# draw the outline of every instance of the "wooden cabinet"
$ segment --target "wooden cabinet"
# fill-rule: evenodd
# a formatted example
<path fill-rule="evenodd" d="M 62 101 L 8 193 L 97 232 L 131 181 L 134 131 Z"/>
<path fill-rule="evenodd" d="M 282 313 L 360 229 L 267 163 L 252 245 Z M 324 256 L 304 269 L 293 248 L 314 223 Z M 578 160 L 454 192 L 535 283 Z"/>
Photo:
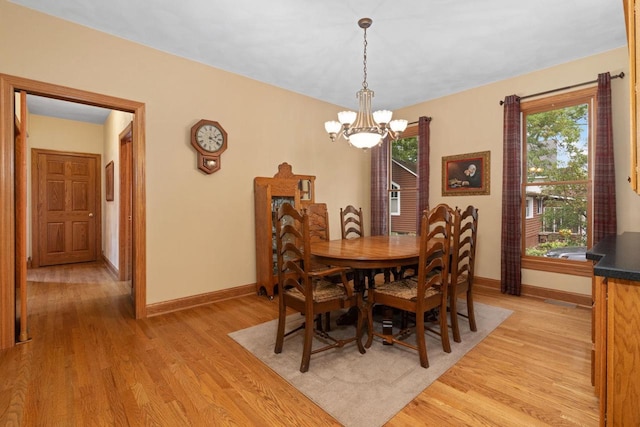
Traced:
<path fill-rule="evenodd" d="M 265 294 L 272 299 L 278 282 L 276 261 L 274 213 L 280 205 L 286 202 L 290 203 L 297 207 L 303 207 L 307 204 L 315 202 L 315 176 L 293 174 L 291 166 L 285 162 L 278 166 L 278 172 L 272 177 L 254 177 L 255 219 L 256 263 L 256 289 L 258 294 Z"/>
<path fill-rule="evenodd" d="M 637 8 L 640 0 L 623 0 L 624 5 L 629 51 L 629 60 L 630 108 L 630 133 L 631 155 L 631 161 L 630 182 L 633 189 L 640 194 L 640 150 L 638 146 L 640 142 L 638 135 L 639 112 L 638 108 L 639 100 L 638 82 L 640 81 L 640 68 L 639 64 L 640 56 L 640 44 L 637 40 L 637 31 L 640 26 L 640 14 Z"/>
<path fill-rule="evenodd" d="M 595 377 L 596 392 L 600 399 L 600 426 L 636 426 L 640 425 L 640 355 L 640 283 L 623 279 L 596 277 L 595 286 L 596 308 L 595 331 Z"/>

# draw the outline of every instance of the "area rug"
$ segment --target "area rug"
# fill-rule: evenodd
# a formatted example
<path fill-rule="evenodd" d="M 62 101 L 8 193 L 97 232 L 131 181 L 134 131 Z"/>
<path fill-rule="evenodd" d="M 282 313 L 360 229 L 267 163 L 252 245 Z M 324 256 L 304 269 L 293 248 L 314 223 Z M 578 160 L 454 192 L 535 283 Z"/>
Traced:
<path fill-rule="evenodd" d="M 427 349 L 430 367 L 426 369 L 422 368 L 416 351 L 397 345 L 384 345 L 376 339 L 365 354 L 360 354 L 354 342 L 340 349 L 334 349 L 311 356 L 310 369 L 304 374 L 299 371 L 302 347 L 302 331 L 286 336 L 282 353 L 274 354 L 277 320 L 272 321 L 228 334 L 236 341 L 346 427 L 370 427 L 381 426 L 391 418 L 505 320 L 513 311 L 475 302 L 477 332 L 470 332 L 467 319 L 460 317 L 461 343 L 451 341 L 452 353 L 444 353 L 439 336 L 427 332 Z M 337 326 L 333 324 L 331 334 L 337 336 L 353 334 L 353 326 Z M 296 314 L 287 317 L 286 331 L 292 330 L 302 322 L 302 315 Z M 466 305 L 461 301 L 458 306 L 462 312 L 466 312 Z M 380 331 L 380 324 L 375 324 L 376 329 Z M 324 344 L 320 340 L 313 345 Z M 332 314 L 332 320 L 339 316 Z M 414 339 L 413 334 L 407 341 Z"/>

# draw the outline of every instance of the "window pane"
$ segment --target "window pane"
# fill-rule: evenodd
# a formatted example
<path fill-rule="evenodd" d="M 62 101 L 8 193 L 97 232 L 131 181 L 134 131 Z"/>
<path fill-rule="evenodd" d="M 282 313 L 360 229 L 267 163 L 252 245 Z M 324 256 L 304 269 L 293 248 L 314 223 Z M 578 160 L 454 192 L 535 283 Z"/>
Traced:
<path fill-rule="evenodd" d="M 583 100 L 575 105 L 525 115 L 526 130 L 525 189 L 527 201 L 523 214 L 525 218 L 525 254 L 531 256 L 543 256 L 561 259 L 586 260 L 585 255 L 588 237 L 587 220 L 589 164 L 589 104 Z"/>
<path fill-rule="evenodd" d="M 527 175 L 527 182 L 560 181 L 568 181 L 585 180 L 588 176 L 588 104 L 581 104 L 574 106 L 562 108 L 526 116 L 527 142 Z"/>
<path fill-rule="evenodd" d="M 535 256 L 548 256 L 556 258 L 578 260 L 585 260 L 587 240 L 587 184 L 561 184 L 563 185 L 527 186 L 527 199 L 539 204 L 543 207 L 540 212 L 537 211 L 525 220 L 526 255 Z"/>
<path fill-rule="evenodd" d="M 401 215 L 400 208 L 400 191 L 391 191 L 389 201 L 390 199 L 390 210 L 389 210 L 391 215 Z M 397 190 L 400 188 L 398 184 L 392 182 L 391 186 L 392 190 Z"/>
<path fill-rule="evenodd" d="M 418 142 L 417 137 L 410 137 L 391 142 L 391 178 L 389 203 L 390 219 L 390 228 L 391 234 L 415 234 L 416 230 L 417 184 L 417 156 Z"/>

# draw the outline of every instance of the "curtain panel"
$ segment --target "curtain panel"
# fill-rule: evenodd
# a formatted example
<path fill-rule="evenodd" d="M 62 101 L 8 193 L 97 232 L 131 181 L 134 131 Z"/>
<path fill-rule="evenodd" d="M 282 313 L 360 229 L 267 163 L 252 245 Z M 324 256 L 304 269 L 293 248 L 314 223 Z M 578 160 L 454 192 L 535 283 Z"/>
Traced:
<path fill-rule="evenodd" d="M 389 146 L 389 141 L 386 137 L 381 144 L 371 149 L 371 235 L 388 235 L 389 202 L 388 184 Z"/>
<path fill-rule="evenodd" d="M 522 155 L 520 98 L 515 95 L 505 97 L 504 106 L 503 139 L 504 158 L 503 163 L 501 250 L 501 292 L 513 295 L 521 294 L 521 213 L 521 187 Z"/>
<path fill-rule="evenodd" d="M 617 235 L 615 176 L 611 97 L 611 77 L 609 72 L 598 75 L 597 103 L 597 115 L 593 187 L 593 227 L 592 236 L 594 245 L 607 235 Z"/>
<path fill-rule="evenodd" d="M 416 229 L 419 236 L 421 232 L 421 224 L 422 212 L 429 208 L 429 181 L 430 159 L 430 127 L 431 117 L 420 116 L 418 123 L 418 142 L 417 181 L 417 196 L 418 198 L 416 208 Z"/>

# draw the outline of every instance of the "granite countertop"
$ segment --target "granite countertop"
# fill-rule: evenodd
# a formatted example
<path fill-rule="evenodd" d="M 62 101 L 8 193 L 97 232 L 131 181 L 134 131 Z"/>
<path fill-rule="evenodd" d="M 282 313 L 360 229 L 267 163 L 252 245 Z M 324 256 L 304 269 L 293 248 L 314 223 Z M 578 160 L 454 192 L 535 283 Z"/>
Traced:
<path fill-rule="evenodd" d="M 625 232 L 619 235 L 606 237 L 602 240 L 586 253 L 586 258 L 595 261 L 597 261 L 594 266 L 594 275 L 598 276 L 628 280 L 640 282 L 640 232 Z"/>

